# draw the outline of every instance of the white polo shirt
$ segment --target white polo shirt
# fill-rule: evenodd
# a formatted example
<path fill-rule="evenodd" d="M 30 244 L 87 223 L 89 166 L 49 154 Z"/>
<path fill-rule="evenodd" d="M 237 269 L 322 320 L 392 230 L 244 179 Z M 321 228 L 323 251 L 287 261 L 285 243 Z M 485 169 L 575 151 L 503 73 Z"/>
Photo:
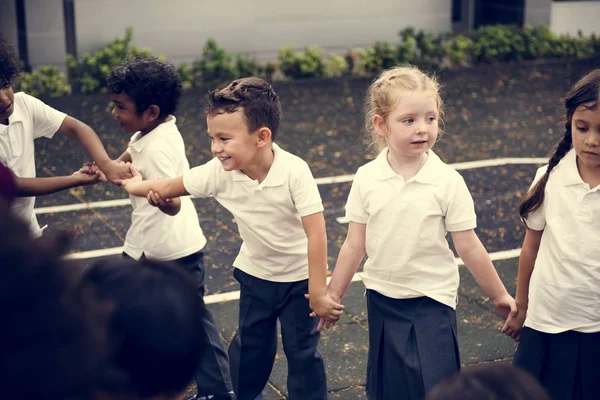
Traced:
<path fill-rule="evenodd" d="M 182 177 L 185 188 L 190 194 L 199 197 L 213 197 L 234 215 L 243 242 L 240 251 L 234 262 L 235 267 L 257 278 L 277 282 L 292 282 L 308 279 L 307 238 L 300 218 L 323 211 L 323 207 L 317 185 L 306 162 L 298 157 L 287 152 L 273 143 L 274 161 L 265 179 L 260 184 L 240 171 L 225 171 L 217 157 L 201 166 L 193 168 Z"/>
<path fill-rule="evenodd" d="M 600 332 L 600 185 L 592 189 L 582 180 L 577 167 L 575 150 L 571 149 L 551 172 L 545 190 L 544 202 L 540 208 L 529 215 L 526 225 L 531 229 L 539 231 L 543 230 L 540 246 L 530 281 L 528 310 L 525 325 L 533 329 L 548 333 L 556 333 L 572 330 L 582 332 Z M 545 173 L 547 166 L 538 169 L 534 183 Z"/>
<path fill-rule="evenodd" d="M 181 208 L 179 213 L 174 216 L 166 215 L 157 208 L 150 205 L 145 197 L 130 196 L 131 203 L 133 208 L 132 217 L 132 223 L 127 233 L 124 246 L 124 252 L 133 258 L 138 259 L 144 254 L 147 258 L 161 260 L 175 260 L 199 251 L 206 245 L 206 239 L 201 229 L 195 208 L 189 196 L 181 197 Z M 176 125 L 176 120 L 175 116 L 169 116 L 166 121 L 144 136 L 137 132 L 132 137 L 127 150 L 131 156 L 132 162 L 147 181 L 162 178 L 173 178 L 184 175 L 189 169 L 189 164 L 186 157 L 183 139 Z"/>
<path fill-rule="evenodd" d="M 65 118 L 65 114 L 47 105 L 38 99 L 22 92 L 14 94 L 14 112 L 9 118 L 9 126 L 0 124 L 0 160 L 11 169 L 16 176 L 23 178 L 36 178 L 34 139 L 42 137 L 51 138 L 57 132 Z M 35 197 L 22 197 L 15 199 L 11 207 L 13 214 L 29 222 L 32 234 L 37 237 L 42 234 L 34 212 Z"/>
<path fill-rule="evenodd" d="M 366 225 L 366 251 L 367 257 L 361 277 L 366 287 L 391 298 L 401 299 L 427 296 L 452 308 L 456 308 L 459 279 L 458 267 L 453 254 L 446 239 L 446 233 L 476 228 L 476 217 L 473 200 L 461 175 L 455 170 L 447 165 L 430 149 L 428 159 L 418 173 L 407 181 L 393 171 L 387 160 L 387 149 L 384 149 L 376 159 L 359 168 L 353 182 L 346 206 L 346 216 L 350 221 Z"/>

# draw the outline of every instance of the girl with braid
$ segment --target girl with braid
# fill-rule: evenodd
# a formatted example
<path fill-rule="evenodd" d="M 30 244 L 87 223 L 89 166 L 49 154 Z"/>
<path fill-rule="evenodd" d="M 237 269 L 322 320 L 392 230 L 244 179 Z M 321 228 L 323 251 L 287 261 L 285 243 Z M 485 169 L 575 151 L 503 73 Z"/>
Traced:
<path fill-rule="evenodd" d="M 509 316 L 502 331 L 520 342 L 513 363 L 529 372 L 541 381 L 553 399 L 597 399 L 600 392 L 600 380 L 597 373 L 600 368 L 600 68 L 578 81 L 567 95 L 564 103 L 566 111 L 565 135 L 554 149 L 548 165 L 538 170 L 533 184 L 520 207 L 520 214 L 527 227 L 520 257 L 517 284 L 517 314 Z"/>

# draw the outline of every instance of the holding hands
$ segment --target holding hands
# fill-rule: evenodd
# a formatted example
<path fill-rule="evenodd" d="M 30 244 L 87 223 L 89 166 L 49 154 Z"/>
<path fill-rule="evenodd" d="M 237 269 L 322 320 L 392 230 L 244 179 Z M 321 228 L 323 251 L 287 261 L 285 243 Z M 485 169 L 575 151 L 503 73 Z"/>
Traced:
<path fill-rule="evenodd" d="M 340 296 L 328 288 L 324 295 L 312 297 L 308 294 L 304 296 L 310 300 L 310 307 L 312 311 L 310 314 L 311 318 L 320 317 L 320 321 L 317 327 L 317 330 L 321 330 L 324 326 L 328 329 L 332 328 L 342 316 L 344 307 L 341 303 L 341 296 Z"/>

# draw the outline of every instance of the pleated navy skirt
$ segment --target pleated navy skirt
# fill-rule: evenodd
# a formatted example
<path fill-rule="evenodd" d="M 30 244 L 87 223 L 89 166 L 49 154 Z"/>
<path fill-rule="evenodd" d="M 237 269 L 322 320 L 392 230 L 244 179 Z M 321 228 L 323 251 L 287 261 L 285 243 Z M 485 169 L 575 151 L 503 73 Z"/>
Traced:
<path fill-rule="evenodd" d="M 600 332 L 594 333 L 585 333 L 570 331 L 554 334 L 545 333 L 529 328 L 524 328 L 518 348 L 514 358 L 513 364 L 527 371 L 540 381 L 547 390 L 553 400 L 595 400 L 600 399 Z"/>
<path fill-rule="evenodd" d="M 367 290 L 367 297 L 369 332 L 369 349 L 367 371 L 367 397 L 371 400 L 421 400 L 427 391 L 444 379 L 455 375 L 461 369 L 457 336 L 456 312 L 451 308 L 428 297 L 422 297 L 410 299 L 393 299 L 372 290 Z"/>

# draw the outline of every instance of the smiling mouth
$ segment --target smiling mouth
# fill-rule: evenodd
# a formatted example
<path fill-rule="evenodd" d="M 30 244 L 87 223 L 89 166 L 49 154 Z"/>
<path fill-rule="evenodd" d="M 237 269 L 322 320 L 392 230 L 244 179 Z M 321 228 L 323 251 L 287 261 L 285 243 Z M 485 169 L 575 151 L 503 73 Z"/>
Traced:
<path fill-rule="evenodd" d="M 225 161 L 231 158 L 232 157 L 226 156 L 218 156 L 217 158 L 221 161 Z"/>
<path fill-rule="evenodd" d="M 0 109 L 0 113 L 3 113 L 9 110 L 11 107 L 13 103 L 11 103 L 9 104 L 4 107 Z"/>
<path fill-rule="evenodd" d="M 428 142 L 425 140 L 421 140 L 423 141 L 415 141 L 411 143 L 413 144 L 424 144 Z"/>

